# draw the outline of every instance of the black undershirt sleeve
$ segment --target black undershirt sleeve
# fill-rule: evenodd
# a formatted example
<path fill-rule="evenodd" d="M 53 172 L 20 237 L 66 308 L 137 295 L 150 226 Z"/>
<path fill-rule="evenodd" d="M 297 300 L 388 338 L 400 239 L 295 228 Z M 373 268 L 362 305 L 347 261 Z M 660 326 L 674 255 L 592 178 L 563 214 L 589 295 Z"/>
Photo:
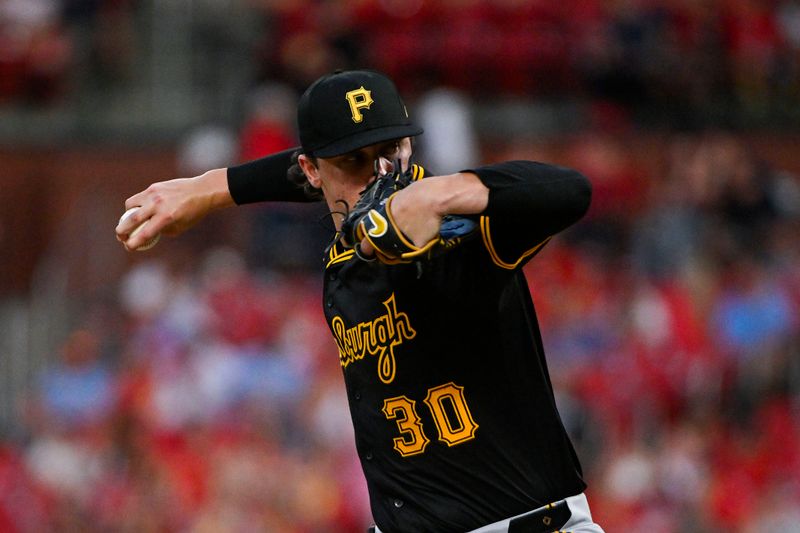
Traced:
<path fill-rule="evenodd" d="M 304 193 L 301 187 L 290 181 L 287 176 L 287 172 L 292 163 L 292 156 L 298 148 L 293 148 L 235 166 L 229 167 L 227 171 L 227 176 L 229 191 L 235 203 L 239 205 L 263 201 L 306 202 L 312 201 Z"/>
<path fill-rule="evenodd" d="M 491 231 L 492 244 L 504 262 L 515 263 L 525 254 L 550 237 L 572 225 L 585 215 L 590 205 L 592 188 L 588 179 L 577 171 L 560 166 L 528 161 L 511 161 L 465 170 L 476 174 L 489 189 L 488 205 L 483 213 L 488 220 Z"/>

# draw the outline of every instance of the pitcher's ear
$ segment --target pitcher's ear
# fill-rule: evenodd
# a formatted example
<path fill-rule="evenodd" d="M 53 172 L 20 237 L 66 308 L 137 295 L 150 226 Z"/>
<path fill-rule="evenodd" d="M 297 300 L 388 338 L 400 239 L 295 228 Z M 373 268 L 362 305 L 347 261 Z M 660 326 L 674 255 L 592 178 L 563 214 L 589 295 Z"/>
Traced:
<path fill-rule="evenodd" d="M 304 173 L 311 186 L 315 188 L 321 188 L 321 183 L 319 175 L 319 170 L 316 164 L 316 160 L 315 159 L 304 154 L 300 154 L 297 161 Z"/>

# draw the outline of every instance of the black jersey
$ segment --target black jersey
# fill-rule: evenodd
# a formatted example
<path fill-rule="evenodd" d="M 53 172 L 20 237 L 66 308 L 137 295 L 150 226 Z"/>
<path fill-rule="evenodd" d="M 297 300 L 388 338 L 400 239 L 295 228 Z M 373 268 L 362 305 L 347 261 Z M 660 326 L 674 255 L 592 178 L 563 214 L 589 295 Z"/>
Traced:
<path fill-rule="evenodd" d="M 337 345 L 355 432 L 356 445 L 368 486 L 374 520 L 383 532 L 464 532 L 582 492 L 585 488 L 578 460 L 557 412 L 532 299 L 521 267 L 540 250 L 553 235 L 579 219 L 589 206 L 590 188 L 586 178 L 568 169 L 531 162 L 511 162 L 472 169 L 490 190 L 488 207 L 480 218 L 481 236 L 435 259 L 391 266 L 357 259 L 352 251 L 334 245 L 326 259 L 323 307 Z"/>
<path fill-rule="evenodd" d="M 584 491 L 579 463 L 556 410 L 533 303 L 520 266 L 546 244 L 549 234 L 509 229 L 511 221 L 524 227 L 528 221 L 504 219 L 502 212 L 481 218 L 482 236 L 434 260 L 392 266 L 362 261 L 338 246 L 331 249 L 325 273 L 324 302 L 326 317 L 338 346 L 356 437 L 356 444 L 368 484 L 374 518 L 383 532 L 463 532 Z M 483 176 L 496 181 L 526 179 L 517 173 L 536 169 L 535 164 L 495 165 Z M 525 217 L 534 220 L 542 214 L 530 210 Z M 506 235 L 496 234 L 495 226 L 508 229 Z"/>

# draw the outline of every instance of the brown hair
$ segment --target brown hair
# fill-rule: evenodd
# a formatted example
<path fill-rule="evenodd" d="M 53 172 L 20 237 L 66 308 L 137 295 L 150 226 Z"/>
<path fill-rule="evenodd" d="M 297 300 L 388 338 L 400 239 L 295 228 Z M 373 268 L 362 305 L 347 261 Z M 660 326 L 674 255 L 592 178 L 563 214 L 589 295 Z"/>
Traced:
<path fill-rule="evenodd" d="M 287 176 L 290 181 L 302 189 L 308 198 L 314 200 L 322 200 L 324 196 L 321 189 L 313 187 L 309 182 L 298 162 L 299 156 L 303 154 L 302 150 L 298 148 L 292 155 L 291 160 L 291 164 L 287 172 Z M 317 159 L 312 156 L 307 156 L 313 165 L 317 167 Z"/>

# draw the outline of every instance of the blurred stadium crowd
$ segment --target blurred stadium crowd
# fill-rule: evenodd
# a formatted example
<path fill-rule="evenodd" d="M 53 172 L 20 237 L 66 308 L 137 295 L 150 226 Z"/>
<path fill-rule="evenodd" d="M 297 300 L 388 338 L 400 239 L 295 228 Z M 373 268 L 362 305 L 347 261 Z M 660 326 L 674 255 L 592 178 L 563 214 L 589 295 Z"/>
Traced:
<path fill-rule="evenodd" d="M 256 77 L 288 81 L 301 90 L 333 65 L 371 65 L 395 77 L 405 95 L 444 83 L 479 96 L 507 95 L 542 98 L 585 97 L 615 102 L 643 112 L 651 118 L 682 126 L 730 119 L 730 110 L 750 119 L 797 120 L 797 114 L 787 117 L 778 111 L 797 107 L 800 97 L 800 6 L 794 0 L 564 0 L 556 3 L 539 0 L 217 0 L 180 0 L 169 13 L 191 25 L 193 45 L 205 55 L 206 82 L 217 86 L 213 69 L 224 66 L 224 49 L 244 44 L 257 61 Z M 108 82 L 142 74 L 132 71 L 143 44 L 137 41 L 141 7 L 162 4 L 157 0 L 4 0 L 0 7 L 0 101 L 21 101 L 38 105 L 57 102 L 86 87 L 76 83 L 74 72 L 83 69 Z"/>
<path fill-rule="evenodd" d="M 452 136 L 472 150 L 455 161 L 521 157 L 545 159 L 582 170 L 594 183 L 594 202 L 585 220 L 552 242 L 526 267 L 562 415 L 583 461 L 594 517 L 610 533 L 629 530 L 653 533 L 800 531 L 800 178 L 765 159 L 742 136 L 720 126 L 746 124 L 755 118 L 795 129 L 800 99 L 800 3 L 791 1 L 577 1 L 367 0 L 350 2 L 265 0 L 248 4 L 259 19 L 257 107 L 238 126 L 235 140 L 203 130 L 177 154 L 182 173 L 229 158 L 244 160 L 293 145 L 292 94 L 333 65 L 370 65 L 391 73 L 418 104 L 441 85 L 451 106 L 437 118 L 455 126 L 442 134 L 429 128 L 419 148 L 443 170 L 459 147 L 426 142 Z M 106 296 L 85 302 L 50 363 L 42 368 L 19 404 L 19 429 L 0 443 L 0 531 L 142 531 L 344 533 L 363 531 L 369 520 L 366 491 L 357 461 L 335 348 L 320 311 L 319 259 L 307 243 L 325 243 L 325 228 L 296 224 L 308 212 L 266 205 L 248 214 L 252 237 L 246 246 L 164 246 L 135 258 Z M 0 0 L 0 101 L 47 107 L 70 97 L 70 66 L 82 56 L 69 28 L 90 22 L 93 60 L 114 70 L 124 64 L 135 22 L 137 0 Z M 467 102 L 496 98 L 578 98 L 596 105 L 592 127 L 573 133 L 555 149 L 527 140 L 500 142 L 466 126 Z M 662 134 L 648 158 L 633 152 L 622 136 L 651 121 L 676 128 Z"/>

